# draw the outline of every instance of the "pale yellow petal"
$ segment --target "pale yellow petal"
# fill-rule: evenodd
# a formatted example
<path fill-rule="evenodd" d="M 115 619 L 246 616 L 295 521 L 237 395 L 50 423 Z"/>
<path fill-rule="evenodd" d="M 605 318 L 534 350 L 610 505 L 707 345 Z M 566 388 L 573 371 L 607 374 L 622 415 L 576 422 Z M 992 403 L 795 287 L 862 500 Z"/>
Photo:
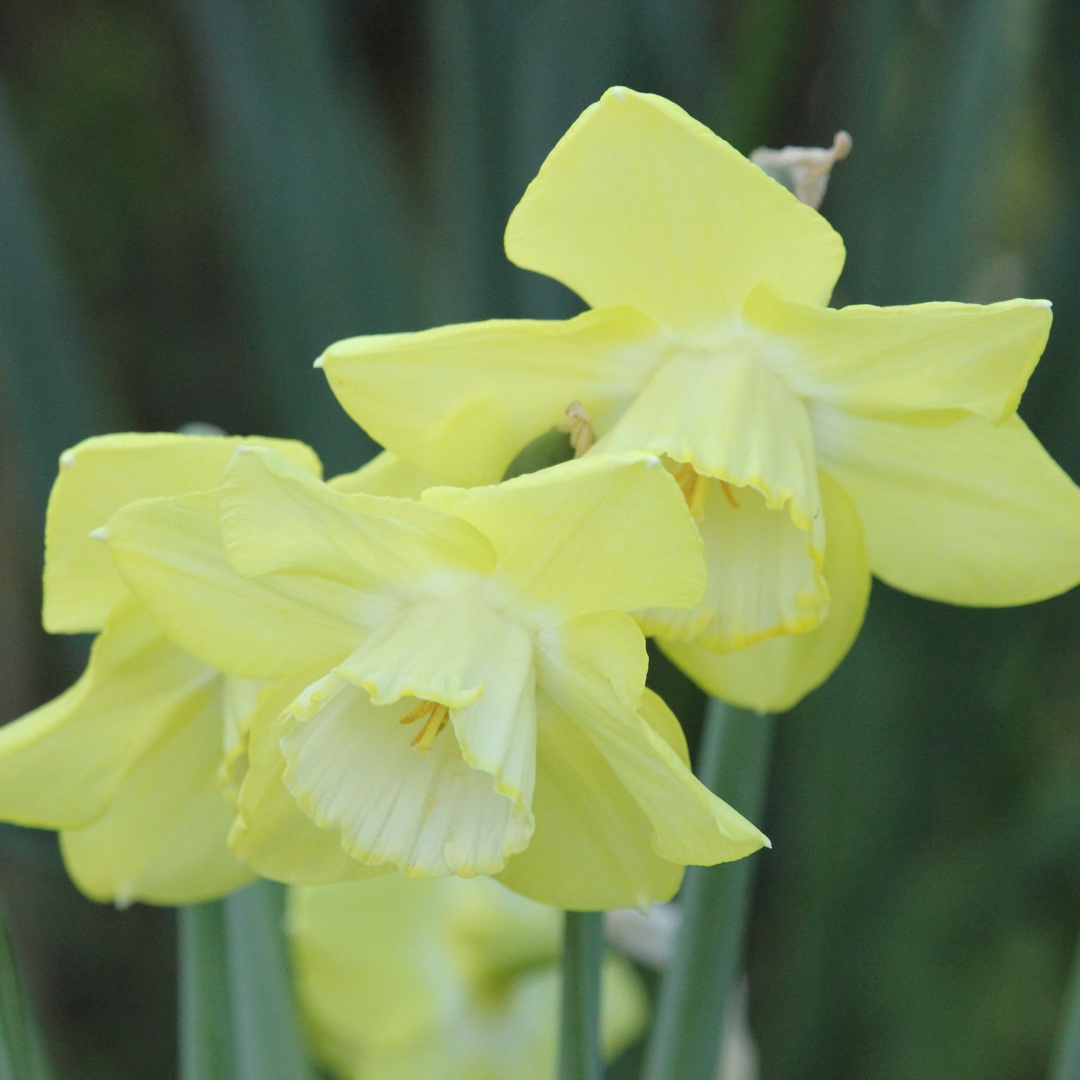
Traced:
<path fill-rule="evenodd" d="M 851 306 L 839 310 L 785 301 L 762 288 L 749 299 L 743 318 L 766 337 L 769 362 L 786 377 L 797 393 L 866 416 L 889 417 L 917 411 L 963 409 L 999 422 L 1014 411 L 1046 344 L 1052 319 L 1048 301 L 1019 299 L 995 304 L 928 303 L 893 307 Z"/>
<path fill-rule="evenodd" d="M 214 700 L 215 672 L 168 642 L 146 612 L 130 597 L 113 611 L 92 647 L 87 669 L 78 682 L 62 696 L 0 729 L 0 820 L 49 828 L 73 828 L 87 825 L 102 815 L 135 764 L 174 728 L 188 724 Z"/>
<path fill-rule="evenodd" d="M 271 447 L 314 475 L 321 475 L 321 463 L 306 445 L 288 440 L 196 436 L 177 434 L 118 434 L 89 438 L 62 454 L 58 475 L 51 491 L 46 522 L 43 622 L 49 632 L 97 631 L 114 604 L 128 594 L 103 545 L 90 536 L 119 508 L 138 499 L 207 490 L 216 487 L 235 448 L 241 443 Z"/>
<path fill-rule="evenodd" d="M 375 705 L 391 705 L 405 696 L 449 706 L 449 720 L 466 763 L 491 775 L 497 791 L 527 808 L 531 803 L 535 774 L 535 681 L 531 636 L 521 625 L 496 612 L 484 599 L 469 592 L 415 603 L 369 635 L 334 672 L 366 690 Z"/>
<path fill-rule="evenodd" d="M 109 550 L 128 584 L 172 640 L 213 667 L 241 677 L 274 679 L 323 659 L 326 670 L 356 647 L 367 596 L 345 583 L 308 575 L 274 575 L 254 580 L 237 574 L 230 564 L 220 537 L 217 493 L 201 493 L 175 498 L 143 501 L 124 508 L 109 521 Z"/>
<path fill-rule="evenodd" d="M 534 826 L 529 805 L 499 790 L 491 775 L 468 765 L 449 731 L 435 737 L 424 754 L 412 745 L 413 733 L 402 726 L 403 719 L 420 703 L 410 697 L 388 706 L 373 705 L 366 691 L 333 674 L 313 685 L 291 710 L 294 718 L 280 742 L 288 763 L 283 780 L 301 808 L 322 828 L 338 828 L 347 851 L 360 862 L 376 866 L 392 864 L 410 876 L 422 878 L 452 874 L 467 876 L 498 873 L 509 856 L 526 848 Z"/>
<path fill-rule="evenodd" d="M 331 386 L 346 411 L 377 441 L 425 470 L 464 485 L 497 482 L 515 455 L 529 442 L 565 419 L 565 407 L 580 400 L 598 424 L 608 423 L 627 404 L 657 362 L 657 328 L 651 320 L 630 308 L 588 312 L 564 322 L 501 320 L 442 327 L 417 333 L 372 336 L 350 339 L 331 346 L 320 360 Z"/>
<path fill-rule="evenodd" d="M 859 418 L 834 410 L 816 409 L 814 426 L 822 462 L 851 495 L 864 526 L 874 573 L 895 587 L 936 600 L 974 606 L 1007 606 L 1037 601 L 1064 592 L 1080 582 L 1080 490 L 1047 453 L 1017 415 L 997 427 L 977 414 L 943 426 L 918 425 Z"/>
<path fill-rule="evenodd" d="M 358 493 L 381 496 L 418 499 L 426 488 L 445 483 L 446 479 L 404 460 L 392 452 L 384 450 L 369 462 L 355 471 L 333 477 L 328 482 L 330 487 L 349 494 Z"/>
<path fill-rule="evenodd" d="M 717 136 L 666 99 L 616 87 L 587 109 L 555 146 L 511 216 L 506 232 L 506 255 L 518 265 L 554 277 L 579 293 L 592 306 L 631 303 L 679 334 L 708 334 L 726 317 L 738 316 L 748 292 L 762 281 L 787 298 L 819 304 L 826 303 L 845 259 L 842 240 L 819 214 L 802 203 Z"/>
<path fill-rule="evenodd" d="M 413 500 L 341 492 L 313 478 L 279 455 L 259 450 L 245 450 L 236 454 L 226 473 L 220 493 L 221 533 L 233 567 L 247 576 L 291 571 L 340 580 L 363 590 L 374 590 L 386 584 L 414 583 L 429 574 L 457 571 L 482 574 L 491 571 L 495 557 L 488 542 L 466 523 Z"/>
<path fill-rule="evenodd" d="M 135 901 L 171 905 L 196 903 L 223 896 L 252 881 L 255 875 L 230 854 L 226 842 L 234 811 L 218 784 L 223 721 L 220 677 L 200 709 L 176 725 L 138 762 L 116 790 L 105 813 L 90 826 L 61 833 L 61 847 L 67 869 L 78 887 L 94 900 L 114 902 L 123 906 Z"/>
<path fill-rule="evenodd" d="M 683 868 L 659 856 L 653 848 L 651 822 L 580 724 L 542 693 L 538 693 L 537 774 L 533 805 L 536 827 L 526 851 L 511 858 L 498 879 L 510 888 L 542 903 L 570 910 L 603 910 L 620 907 L 642 907 L 671 899 L 682 880 Z"/>
<path fill-rule="evenodd" d="M 704 593 L 705 573 L 700 538 L 676 482 L 653 458 L 594 454 L 490 487 L 469 489 L 433 488 L 424 492 L 423 501 L 469 521 L 493 543 L 497 556 L 496 578 L 523 604 L 562 620 L 595 611 L 626 610 L 655 605 L 683 607 L 697 603 Z"/>
<path fill-rule="evenodd" d="M 784 712 L 828 678 L 850 649 L 862 624 L 870 592 L 870 564 L 862 527 L 850 497 L 835 480 L 823 472 L 819 477 L 825 512 L 827 542 L 824 573 L 829 585 L 830 601 L 827 617 L 822 625 L 809 633 L 782 636 L 732 652 L 719 652 L 696 643 L 658 638 L 661 649 L 700 686 L 714 696 L 741 707 L 766 712 Z"/>
<path fill-rule="evenodd" d="M 769 841 L 750 823 L 696 780 L 683 758 L 656 729 L 674 723 L 671 718 L 644 720 L 638 710 L 651 713 L 667 709 L 655 695 L 641 695 L 647 661 L 639 629 L 627 615 L 608 613 L 579 618 L 562 627 L 543 631 L 537 641 L 537 684 L 578 723 L 647 816 L 653 829 L 652 845 L 657 854 L 673 863 L 710 865 L 744 857 Z"/>
<path fill-rule="evenodd" d="M 248 767 L 238 794 L 237 816 L 228 840 L 233 853 L 264 877 L 289 883 L 317 885 L 375 877 L 388 871 L 391 867 L 368 867 L 353 858 L 343 849 L 338 829 L 323 829 L 302 812 L 281 779 L 286 765 L 279 743 L 287 728 L 284 711 L 319 674 L 318 669 L 309 669 L 278 683 L 265 691 L 251 720 L 248 744 Z"/>
<path fill-rule="evenodd" d="M 764 493 L 769 510 L 787 509 L 797 528 L 810 531 L 820 512 L 813 436 L 807 407 L 781 376 L 765 363 L 754 344 L 739 336 L 714 350 L 678 350 L 657 372 L 636 400 L 598 443 L 596 450 L 614 453 L 633 450 L 646 451 L 692 465 L 697 472 L 737 487 L 750 486 Z"/>
<path fill-rule="evenodd" d="M 634 614 L 645 633 L 711 649 L 737 650 L 782 634 L 805 633 L 817 626 L 828 610 L 829 587 L 813 548 L 813 535 L 795 528 L 788 515 L 767 509 L 763 495 L 751 488 L 727 489 L 718 481 L 709 478 L 702 516 L 698 523 L 703 540 L 708 573 L 707 593 L 701 605 L 690 610 L 654 609 Z"/>

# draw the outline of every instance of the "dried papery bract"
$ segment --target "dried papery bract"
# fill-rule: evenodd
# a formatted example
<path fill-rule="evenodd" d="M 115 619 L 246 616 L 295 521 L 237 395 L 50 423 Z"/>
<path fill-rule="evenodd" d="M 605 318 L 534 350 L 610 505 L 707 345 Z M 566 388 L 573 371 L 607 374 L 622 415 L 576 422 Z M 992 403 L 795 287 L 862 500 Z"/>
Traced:
<path fill-rule="evenodd" d="M 841 130 L 836 133 L 831 148 L 789 146 L 779 149 L 760 147 L 751 152 L 748 158 L 793 193 L 799 200 L 816 209 L 820 208 L 825 195 L 833 166 L 848 156 L 853 146 L 852 138 L 848 132 Z"/>

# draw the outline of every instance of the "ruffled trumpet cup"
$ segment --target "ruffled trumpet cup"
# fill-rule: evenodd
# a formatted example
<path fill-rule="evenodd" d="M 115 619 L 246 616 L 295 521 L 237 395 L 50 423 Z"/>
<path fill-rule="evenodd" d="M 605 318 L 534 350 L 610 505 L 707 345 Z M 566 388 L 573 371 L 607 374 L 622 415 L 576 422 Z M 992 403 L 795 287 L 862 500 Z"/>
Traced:
<path fill-rule="evenodd" d="M 947 602 L 976 605 L 1017 605 L 1061 592 L 1080 580 L 1080 494 L 1014 413 L 1052 321 L 1047 301 L 1019 300 L 985 306 L 943 302 L 891 308 L 826 306 L 845 259 L 842 241 L 826 221 L 713 134 L 665 99 L 615 88 L 585 111 L 553 150 L 510 218 L 504 242 L 511 261 L 557 279 L 577 292 L 593 309 L 565 322 L 502 320 L 343 341 L 330 347 L 319 361 L 344 408 L 377 439 L 408 462 L 461 484 L 496 480 L 524 443 L 561 424 L 590 455 L 634 449 L 661 455 L 678 478 L 701 526 L 710 576 L 705 602 L 693 611 L 643 610 L 638 618 L 677 662 L 714 694 L 758 709 L 784 708 L 825 678 L 848 650 L 862 622 L 872 571 L 900 589 Z"/>
<path fill-rule="evenodd" d="M 763 835 L 693 779 L 679 724 L 644 684 L 647 661 L 642 634 L 627 612 L 648 606 L 690 606 L 699 601 L 706 582 L 700 542 L 676 482 L 655 460 L 641 455 L 595 457 L 489 488 L 429 488 L 420 502 L 334 490 L 271 451 L 241 448 L 217 492 L 143 502 L 114 515 L 107 528 L 110 550 L 126 581 L 171 639 L 209 665 L 239 677 L 279 681 L 265 694 L 251 723 L 248 772 L 241 786 L 232 849 L 258 872 L 295 883 L 325 883 L 397 868 L 413 877 L 496 875 L 517 891 L 566 908 L 638 905 L 673 894 L 686 863 L 716 863 L 748 854 L 765 843 Z"/>
<path fill-rule="evenodd" d="M 125 904 L 135 900 L 169 904 L 193 902 L 223 895 L 250 881 L 254 875 L 231 855 L 225 842 L 235 811 L 229 797 L 244 756 L 245 726 L 256 700 L 260 684 L 225 675 L 171 643 L 126 586 L 96 533 L 118 509 L 136 500 L 215 488 L 240 440 L 167 434 L 119 434 L 88 439 L 63 454 L 47 512 L 43 619 L 47 630 L 62 633 L 97 632 L 85 673 L 66 693 L 0 730 L 0 820 L 59 830 L 65 863 L 76 884 L 92 898 Z M 272 446 L 304 470 L 318 475 L 321 463 L 305 445 L 281 440 L 247 439 L 247 444 Z"/>

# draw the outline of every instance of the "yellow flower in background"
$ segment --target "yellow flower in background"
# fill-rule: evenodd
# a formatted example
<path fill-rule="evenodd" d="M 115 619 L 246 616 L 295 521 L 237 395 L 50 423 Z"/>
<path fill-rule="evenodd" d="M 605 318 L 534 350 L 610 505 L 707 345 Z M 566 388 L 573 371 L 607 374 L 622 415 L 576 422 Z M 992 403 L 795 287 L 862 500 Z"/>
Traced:
<path fill-rule="evenodd" d="M 496 480 L 522 446 L 560 423 L 589 455 L 634 449 L 663 455 L 699 521 L 710 575 L 705 602 L 692 611 L 649 610 L 638 613 L 642 625 L 707 691 L 761 710 L 787 707 L 828 675 L 850 647 L 863 620 L 871 573 L 916 595 L 967 605 L 1019 605 L 1064 591 L 1080 580 L 1080 493 L 1014 413 L 1046 340 L 1052 315 L 1045 300 L 1018 300 L 985 306 L 942 302 L 890 308 L 826 306 L 844 261 L 843 243 L 826 221 L 709 131 L 663 98 L 615 87 L 580 117 L 549 156 L 508 221 L 506 253 L 519 266 L 550 275 L 574 290 L 594 309 L 564 322 L 501 320 L 340 341 L 320 359 L 334 392 L 353 418 L 408 463 L 463 484 Z"/>
<path fill-rule="evenodd" d="M 561 918 L 559 912 L 514 894 L 492 881 L 445 878 L 417 883 L 393 874 L 374 881 L 290 889 L 287 919 L 299 1005 L 314 1055 L 340 1080 L 549 1080 L 556 1072 L 560 974 Z M 609 954 L 603 972 L 601 1035 L 605 1057 L 609 1060 L 641 1034 L 647 1022 L 647 998 L 639 977 L 623 959 Z"/>
<path fill-rule="evenodd" d="M 513 889 L 564 908 L 636 906 L 673 895 L 685 865 L 738 859 L 762 846 L 764 836 L 692 777 L 680 726 L 663 702 L 644 687 L 647 658 L 642 635 L 627 610 L 696 604 L 705 586 L 701 544 L 677 485 L 652 458 L 597 456 L 485 489 L 430 488 L 420 502 L 335 490 L 272 451 L 241 447 L 217 492 L 140 502 L 117 513 L 107 526 L 110 550 L 128 585 L 172 639 L 205 663 L 243 678 L 281 681 L 264 695 L 251 723 L 247 766 L 231 841 L 236 854 L 263 875 L 297 884 L 321 884 L 398 868 L 413 877 L 497 875 Z"/>
<path fill-rule="evenodd" d="M 0 730 L 0 820 L 59 830 L 64 861 L 75 883 L 90 897 L 124 904 L 137 900 L 168 904 L 187 903 L 223 895 L 250 881 L 254 876 L 229 853 L 225 840 L 235 812 L 226 795 L 243 754 L 243 726 L 257 699 L 259 684 L 226 676 L 170 643 L 118 574 L 103 543 L 89 535 L 131 501 L 216 487 L 239 439 L 166 434 L 121 434 L 88 439 L 63 454 L 47 512 L 43 622 L 54 633 L 97 632 L 85 673 L 66 693 Z M 322 470 L 313 452 L 298 442 L 247 439 L 246 443 L 273 447 L 316 475 Z"/>

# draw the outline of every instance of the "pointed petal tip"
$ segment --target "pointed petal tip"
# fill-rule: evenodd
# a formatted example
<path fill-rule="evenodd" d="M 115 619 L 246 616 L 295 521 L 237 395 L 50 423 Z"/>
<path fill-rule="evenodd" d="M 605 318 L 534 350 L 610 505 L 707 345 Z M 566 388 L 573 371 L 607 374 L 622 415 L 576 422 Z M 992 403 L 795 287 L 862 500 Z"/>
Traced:
<path fill-rule="evenodd" d="M 317 369 L 322 369 L 325 365 L 325 358 L 326 354 L 322 353 L 313 363 L 313 367 Z"/>
<path fill-rule="evenodd" d="M 67 450 L 60 455 L 60 465 L 67 468 L 73 467 L 76 463 L 76 456 L 72 450 Z"/>
<path fill-rule="evenodd" d="M 109 535 L 105 525 L 91 530 L 88 534 L 89 538 L 102 542 L 107 542 L 109 539 Z"/>

